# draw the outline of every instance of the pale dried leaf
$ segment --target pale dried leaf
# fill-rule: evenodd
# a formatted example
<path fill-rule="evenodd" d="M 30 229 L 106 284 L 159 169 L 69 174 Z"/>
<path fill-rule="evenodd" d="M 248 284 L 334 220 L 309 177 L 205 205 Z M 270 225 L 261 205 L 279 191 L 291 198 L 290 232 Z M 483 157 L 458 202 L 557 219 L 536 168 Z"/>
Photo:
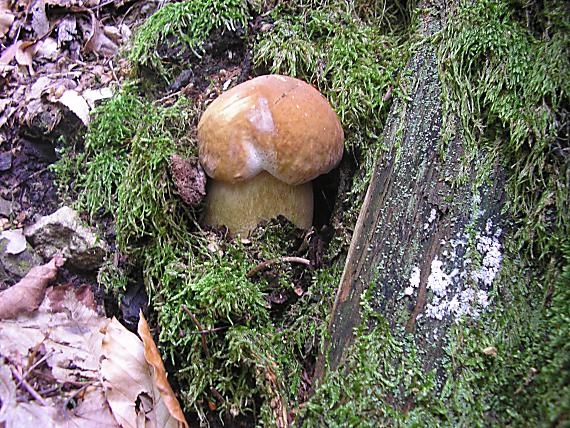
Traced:
<path fill-rule="evenodd" d="M 118 45 L 106 35 L 103 27 L 94 14 L 91 14 L 90 36 L 84 46 L 84 51 L 88 53 L 92 53 L 106 57 L 111 57 L 115 55 L 118 50 Z"/>
<path fill-rule="evenodd" d="M 26 99 L 28 102 L 32 100 L 40 99 L 44 92 L 52 82 L 50 78 L 46 76 L 40 76 L 34 83 L 31 87 L 27 95 Z"/>
<path fill-rule="evenodd" d="M 59 51 L 58 44 L 54 38 L 48 37 L 44 39 L 37 42 L 35 49 L 35 58 L 42 58 L 52 60 L 56 59 Z"/>
<path fill-rule="evenodd" d="M 0 114 L 4 112 L 7 106 L 11 104 L 12 100 L 10 99 L 4 98 L 0 98 Z"/>
<path fill-rule="evenodd" d="M 0 292 L 0 319 L 14 318 L 20 314 L 24 314 L 36 310 L 44 298 L 45 290 L 50 281 L 54 280 L 57 274 L 58 268 L 62 266 L 65 261 L 62 257 L 56 256 L 48 263 L 41 266 L 33 267 L 24 278 L 8 289 Z"/>
<path fill-rule="evenodd" d="M 86 388 L 86 392 L 75 399 L 76 405 L 73 409 L 62 412 L 61 408 L 55 405 L 49 406 L 44 406 L 34 401 L 24 402 L 18 402 L 16 396 L 16 383 L 13 378 L 10 369 L 6 365 L 0 364 L 0 396 L 2 400 L 2 406 L 0 410 L 0 422 L 7 428 L 35 427 L 64 428 L 78 427 L 87 428 L 120 428 L 110 412 L 102 388 L 93 386 Z"/>
<path fill-rule="evenodd" d="M 87 102 L 90 108 L 92 109 L 95 107 L 95 103 L 100 100 L 111 98 L 113 96 L 113 92 L 111 88 L 107 87 L 108 88 L 101 88 L 96 90 L 90 89 L 83 91 L 82 96 Z"/>
<path fill-rule="evenodd" d="M 0 240 L 5 239 L 8 241 L 8 244 L 5 251 L 6 253 L 16 255 L 21 253 L 26 250 L 27 243 L 26 239 L 23 233 L 23 229 L 16 229 L 14 230 L 9 230 L 3 231 L 0 235 Z"/>
<path fill-rule="evenodd" d="M 179 403 L 167 379 L 167 373 L 157 347 L 152 337 L 148 324 L 141 311 L 137 331 L 144 344 L 144 355 L 146 360 L 153 368 L 153 377 L 155 385 L 159 391 L 168 413 L 174 417 L 179 423 L 183 427 L 187 428 L 188 426 Z M 159 420 L 163 420 L 162 416 Z"/>
<path fill-rule="evenodd" d="M 11 9 L 8 1 L 2 0 L 0 3 L 0 38 L 4 36 L 10 29 L 15 17 Z"/>
<path fill-rule="evenodd" d="M 46 297 L 37 311 L 30 315 L 20 315 L 17 319 L 0 321 L 0 342 L 3 355 L 9 358 L 10 364 L 17 364 L 21 367 L 27 367 L 31 350 L 38 349 L 40 344 L 45 353 L 48 366 L 54 379 L 54 386 L 62 386 L 65 381 L 81 381 L 87 384 L 81 391 L 70 391 L 66 394 L 43 397 L 48 406 L 43 406 L 36 401 L 20 402 L 10 399 L 10 391 L 16 391 L 10 371 L 0 367 L 0 394 L 2 398 L 2 408 L 0 412 L 0 420 L 8 428 L 29 427 L 59 427 L 116 428 L 120 427 L 112 415 L 104 395 L 104 391 L 99 379 L 99 363 L 103 335 L 101 331 L 108 322 L 106 318 L 99 316 L 93 309 L 94 298 L 88 286 L 76 288 L 68 284 L 47 290 Z M 62 412 L 65 400 L 74 393 L 76 407 Z"/>
<path fill-rule="evenodd" d="M 34 46 L 36 41 L 21 41 L 17 43 L 17 48 L 15 54 L 15 58 L 17 63 L 22 66 L 27 66 L 31 75 L 35 74 L 32 66 L 33 64 L 33 57 L 35 49 Z"/>
<path fill-rule="evenodd" d="M 33 29 L 37 38 L 44 36 L 49 30 L 50 26 L 49 21 L 46 14 L 44 0 L 36 0 L 31 9 L 32 18 L 31 23 Z"/>
<path fill-rule="evenodd" d="M 17 49 L 18 49 L 18 42 L 16 42 L 4 49 L 4 50 L 0 56 L 0 65 L 5 66 L 9 65 L 15 57 Z"/>
<path fill-rule="evenodd" d="M 85 126 L 88 126 L 90 120 L 89 115 L 90 110 L 88 105 L 85 99 L 74 90 L 66 90 L 63 94 L 57 101 L 62 104 L 68 108 L 82 121 Z"/>
<path fill-rule="evenodd" d="M 113 414 L 122 427 L 146 427 L 151 428 L 160 427 L 171 428 L 185 426 L 171 415 L 167 408 L 159 390 L 153 379 L 153 367 L 147 363 L 143 344 L 139 338 L 124 327 L 114 318 L 107 327 L 102 347 L 104 358 L 101 364 L 101 372 L 106 390 L 106 395 Z"/>
<path fill-rule="evenodd" d="M 36 43 L 31 41 L 22 41 L 17 43 L 17 48 L 15 54 L 16 62 L 20 65 L 27 66 L 31 66 L 33 61 L 33 49 L 29 49 Z"/>
<path fill-rule="evenodd" d="M 16 405 L 16 387 L 13 381 L 11 370 L 5 365 L 0 362 L 0 422 L 4 422 L 6 418 L 9 413 Z"/>

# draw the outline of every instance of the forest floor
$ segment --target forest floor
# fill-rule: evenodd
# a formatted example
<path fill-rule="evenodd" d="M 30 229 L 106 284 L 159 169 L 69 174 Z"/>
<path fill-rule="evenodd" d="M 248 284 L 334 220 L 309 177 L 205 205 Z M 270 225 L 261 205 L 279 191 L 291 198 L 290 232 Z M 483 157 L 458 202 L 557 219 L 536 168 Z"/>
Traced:
<path fill-rule="evenodd" d="M 507 1 L 459 2 L 448 23 L 436 35 L 423 37 L 417 30 L 420 15 L 435 16 L 442 10 L 415 9 L 416 2 L 339 2 L 200 0 L 176 3 L 121 0 L 0 0 L 0 293 L 0 425 L 22 426 L 32 418 L 36 426 L 117 426 L 118 417 L 135 424 L 142 416 L 164 427 L 186 418 L 191 425 L 230 426 L 353 426 L 367 419 L 372 426 L 445 426 L 491 424 L 513 426 L 567 423 L 568 357 L 568 260 L 568 95 L 567 84 L 568 16 L 565 2 L 520 2 L 520 9 Z M 394 105 L 406 106 L 413 98 L 407 64 L 420 47 L 431 43 L 441 82 L 444 114 L 455 114 L 465 136 L 465 164 L 478 170 L 472 191 L 476 198 L 488 182 L 490 165 L 505 166 L 505 234 L 501 236 L 501 270 L 488 292 L 495 310 L 442 324 L 441 367 L 425 371 L 424 353 L 413 334 L 403 333 L 363 298 L 358 308 L 370 318 L 359 327 L 344 370 L 333 372 L 316 389 L 314 367 L 325 345 L 332 306 L 364 195 L 377 161 L 385 156 L 384 126 Z M 200 207 L 187 205 L 188 184 L 180 175 L 194 168 L 197 153 L 195 127 L 204 108 L 222 92 L 259 74 L 286 74 L 313 83 L 330 102 L 342 122 L 346 137 L 345 154 L 339 168 L 315 182 L 315 226 L 304 233 L 282 218 L 261 225 L 247 238 L 231 238 L 225 229 L 200 226 Z M 405 265 L 391 297 L 414 307 L 413 266 Z M 128 383 L 116 375 L 118 366 L 140 368 Z M 425 266 L 453 277 L 449 264 L 433 265 L 436 255 Z M 108 393 L 126 384 L 125 400 Z M 426 234 L 438 224 L 428 211 Z M 423 304 L 436 298 L 426 291 Z M 457 185 L 461 176 L 445 178 Z M 441 140 L 450 137 L 442 125 Z M 148 318 L 149 333 L 140 314 Z"/>

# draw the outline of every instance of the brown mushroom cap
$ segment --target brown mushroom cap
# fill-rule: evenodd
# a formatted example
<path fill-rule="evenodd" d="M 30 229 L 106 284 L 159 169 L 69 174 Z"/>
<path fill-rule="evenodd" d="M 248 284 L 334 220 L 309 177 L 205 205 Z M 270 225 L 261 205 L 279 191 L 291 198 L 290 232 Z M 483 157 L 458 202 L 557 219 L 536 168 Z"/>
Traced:
<path fill-rule="evenodd" d="M 280 180 L 291 185 L 305 183 L 333 169 L 342 158 L 344 135 L 340 122 L 326 99 L 312 86 L 300 80 L 280 75 L 268 75 L 258 77 L 243 83 L 220 95 L 205 111 L 198 125 L 199 156 L 206 173 L 213 179 L 232 183 L 248 179 L 264 170 Z"/>

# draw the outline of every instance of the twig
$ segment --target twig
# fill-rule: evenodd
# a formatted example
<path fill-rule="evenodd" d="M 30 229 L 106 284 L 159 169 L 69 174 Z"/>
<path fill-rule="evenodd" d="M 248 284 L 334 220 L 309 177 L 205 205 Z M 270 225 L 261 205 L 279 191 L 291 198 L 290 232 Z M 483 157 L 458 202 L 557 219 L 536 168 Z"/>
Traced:
<path fill-rule="evenodd" d="M 152 103 L 156 105 L 161 104 L 165 101 L 175 97 L 181 94 L 182 94 L 182 89 L 171 94 L 165 96 L 155 101 Z"/>
<path fill-rule="evenodd" d="M 311 262 L 307 259 L 299 257 L 290 256 L 286 256 L 278 259 L 269 260 L 262 262 L 250 270 L 246 273 L 246 277 L 250 277 L 272 265 L 281 262 L 286 262 L 302 264 L 307 266 L 311 266 Z"/>
<path fill-rule="evenodd" d="M 95 382 L 93 381 L 85 383 L 81 388 L 80 388 L 75 391 L 67 398 L 63 404 L 63 412 L 67 417 L 68 406 L 70 402 L 89 386 L 90 386 Z"/>
<path fill-rule="evenodd" d="M 22 377 L 15 368 L 10 365 L 10 369 L 13 375 L 19 383 L 17 385 L 23 386 L 28 393 L 37 401 L 41 403 L 43 406 L 47 407 L 48 405 L 42 396 L 26 381 Z"/>
<path fill-rule="evenodd" d="M 29 368 L 23 373 L 22 377 L 22 381 L 24 381 L 31 372 L 38 366 L 53 354 L 53 352 L 50 352 L 45 355 L 40 359 L 37 361 Z M 18 387 L 20 386 L 20 382 L 17 386 Z"/>
<path fill-rule="evenodd" d="M 218 390 L 213 387 L 211 387 L 210 390 L 212 394 L 213 395 L 221 402 L 225 402 L 225 400 L 223 396 L 222 396 Z"/>
<path fill-rule="evenodd" d="M 188 314 L 196 325 L 199 330 L 200 331 L 204 331 L 204 329 L 198 320 L 195 316 L 185 305 L 181 305 L 181 309 Z M 210 356 L 209 350 L 208 348 L 205 335 L 201 335 L 202 346 L 206 356 L 208 359 Z"/>
<path fill-rule="evenodd" d="M 199 334 L 203 335 L 218 331 L 224 330 L 225 329 L 229 327 L 227 326 L 223 326 L 225 327 L 217 327 L 209 330 L 193 331 L 188 334 Z"/>
<path fill-rule="evenodd" d="M 40 175 L 48 170 L 48 167 L 45 167 L 29 175 L 11 187 L 14 189 L 18 188 L 20 186 L 24 183 L 38 175 Z"/>

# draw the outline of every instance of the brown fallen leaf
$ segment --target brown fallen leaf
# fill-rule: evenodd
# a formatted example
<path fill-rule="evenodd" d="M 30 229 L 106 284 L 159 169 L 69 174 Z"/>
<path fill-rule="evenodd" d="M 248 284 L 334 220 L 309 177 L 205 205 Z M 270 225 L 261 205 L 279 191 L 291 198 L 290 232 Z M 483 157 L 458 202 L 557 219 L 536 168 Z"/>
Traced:
<path fill-rule="evenodd" d="M 46 288 L 50 281 L 56 278 L 58 270 L 64 264 L 65 260 L 62 256 L 55 256 L 51 261 L 43 265 L 32 268 L 25 277 L 16 284 L 8 289 L 0 292 L 0 319 L 7 319 L 17 317 L 19 314 L 32 312 L 38 308 L 44 297 Z"/>
<path fill-rule="evenodd" d="M 91 19 L 90 30 L 84 29 L 84 32 L 90 34 L 84 46 L 84 51 L 87 53 L 92 53 L 106 57 L 113 57 L 118 50 L 118 45 L 106 35 L 103 26 L 92 11 L 89 11 Z"/>
<path fill-rule="evenodd" d="M 148 324 L 141 310 L 137 331 L 144 344 L 144 354 L 146 361 L 154 368 L 153 375 L 154 381 L 169 412 L 184 428 L 189 428 L 179 403 L 167 379 L 167 374 L 161 356 L 153 339 Z"/>
<path fill-rule="evenodd" d="M 175 410 L 180 407 L 173 404 L 176 399 L 171 389 L 165 387 L 164 382 L 168 383 L 165 374 L 161 375 L 160 388 L 158 384 L 155 373 L 155 366 L 148 363 L 145 357 L 145 346 L 142 341 L 113 318 L 107 326 L 102 346 L 103 359 L 100 370 L 105 388 L 107 400 L 114 416 L 122 427 L 174 428 L 189 427 L 180 411 Z M 176 415 L 173 414 L 169 406 L 173 408 Z M 153 356 L 153 363 L 158 364 Z"/>
<path fill-rule="evenodd" d="M 69 284 L 47 289 L 44 300 L 37 311 L 29 315 L 21 314 L 15 320 L 0 320 L 0 345 L 3 357 L 0 361 L 0 426 L 15 427 L 69 428 L 73 427 L 92 428 L 120 428 L 112 415 L 105 396 L 99 373 L 99 364 L 103 335 L 101 331 L 109 321 L 94 310 L 94 297 L 88 286 L 76 288 Z M 22 378 L 27 377 L 29 388 L 42 383 L 41 379 L 47 378 L 60 393 L 42 397 L 38 391 L 29 399 L 22 401 L 22 393 L 30 393 L 30 389 L 25 388 L 19 380 L 14 378 L 13 373 L 19 373 Z M 31 364 L 40 361 L 46 361 L 33 372 L 27 370 Z M 67 407 L 72 399 L 74 404 L 73 408 Z"/>
<path fill-rule="evenodd" d="M 35 74 L 33 67 L 33 58 L 35 51 L 35 41 L 21 41 L 17 43 L 17 48 L 15 54 L 15 58 L 17 63 L 22 66 L 27 66 L 27 67 L 31 76 Z"/>
<path fill-rule="evenodd" d="M 9 3 L 7 0 L 0 0 L 0 37 L 3 37 L 10 29 L 13 22 L 15 18 Z"/>

